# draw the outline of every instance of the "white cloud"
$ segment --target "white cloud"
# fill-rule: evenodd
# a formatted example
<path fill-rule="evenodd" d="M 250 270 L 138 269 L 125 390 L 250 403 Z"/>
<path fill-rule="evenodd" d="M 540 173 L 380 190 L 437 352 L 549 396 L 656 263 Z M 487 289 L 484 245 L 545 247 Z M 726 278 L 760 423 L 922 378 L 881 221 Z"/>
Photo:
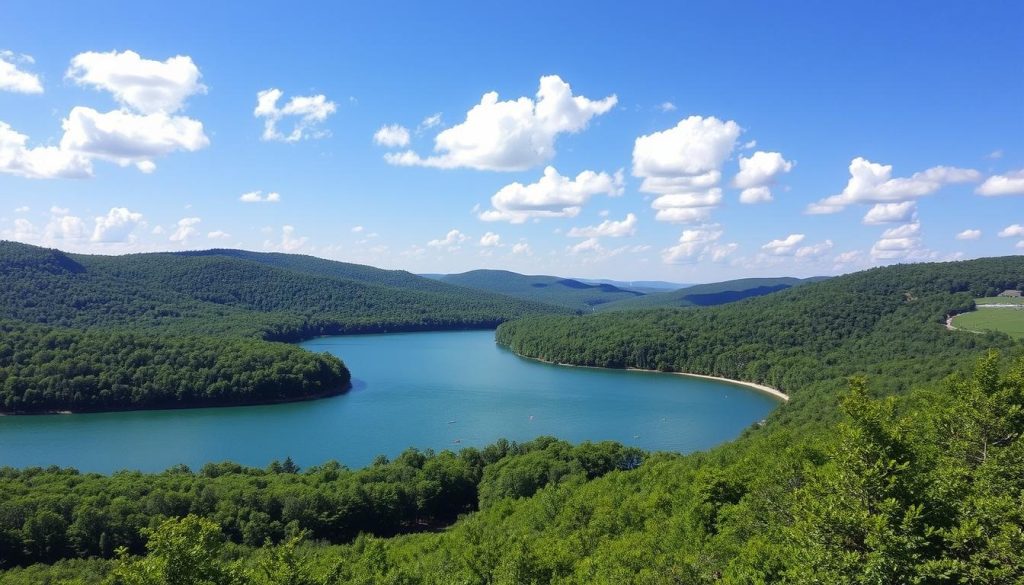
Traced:
<path fill-rule="evenodd" d="M 996 149 L 985 156 L 985 158 L 993 160 L 1001 159 L 1004 155 L 1004 151 L 1000 149 Z"/>
<path fill-rule="evenodd" d="M 284 225 L 282 228 L 282 236 L 280 244 L 280 248 L 286 252 L 293 252 L 298 250 L 305 246 L 308 241 L 308 238 L 304 236 L 299 237 L 295 235 L 295 228 L 291 225 Z"/>
<path fill-rule="evenodd" d="M 807 213 L 814 214 L 826 214 L 840 212 L 847 206 L 854 204 L 900 202 L 932 194 L 947 184 L 978 181 L 981 175 L 976 170 L 939 166 L 915 173 L 910 177 L 892 178 L 892 166 L 873 163 L 861 157 L 857 157 L 851 161 L 849 168 L 851 177 L 843 191 L 839 194 L 831 196 L 808 206 Z"/>
<path fill-rule="evenodd" d="M 791 171 L 795 163 L 784 159 L 781 153 L 776 152 L 756 151 L 749 157 L 739 156 L 739 163 L 740 170 L 733 180 L 733 185 L 741 190 L 740 202 L 749 204 L 772 201 L 772 196 L 770 188 L 775 182 L 778 176 Z"/>
<path fill-rule="evenodd" d="M 975 240 L 979 239 L 982 235 L 982 231 L 977 229 L 966 229 L 955 235 L 956 239 L 961 240 Z"/>
<path fill-rule="evenodd" d="M 457 168 L 462 167 L 484 170 L 508 171 L 525 170 L 550 160 L 555 154 L 555 142 L 558 134 L 579 132 L 586 128 L 592 118 L 608 112 L 618 102 L 615 94 L 597 101 L 573 95 L 570 85 L 556 75 L 541 77 L 536 101 L 527 97 L 522 97 L 516 100 L 500 101 L 497 91 L 484 94 L 479 104 L 468 111 L 464 122 L 446 129 L 435 137 L 434 155 L 423 157 L 413 151 L 386 154 L 385 158 L 389 163 L 404 166 L 424 166 L 440 168 Z"/>
<path fill-rule="evenodd" d="M 518 255 L 532 255 L 532 251 L 529 244 L 524 241 L 520 241 L 512 246 L 512 253 Z"/>
<path fill-rule="evenodd" d="M 835 264 L 842 265 L 857 263 L 861 262 L 863 258 L 863 252 L 856 250 L 839 253 L 834 259 Z"/>
<path fill-rule="evenodd" d="M 589 198 L 599 194 L 614 196 L 621 195 L 623 188 L 623 179 L 621 171 L 613 175 L 584 170 L 574 179 L 560 175 L 554 167 L 545 167 L 543 176 L 535 183 L 526 185 L 516 182 L 505 186 L 491 197 L 492 208 L 479 214 L 480 219 L 487 221 L 508 221 L 512 223 L 522 223 L 531 218 L 575 217 Z"/>
<path fill-rule="evenodd" d="M 1018 241 L 1015 247 L 1019 249 L 1024 249 L 1024 240 L 1020 240 L 1022 241 Z"/>
<path fill-rule="evenodd" d="M 28 137 L 12 130 L 9 125 L 0 121 L 0 171 L 30 178 L 79 178 L 92 176 L 92 160 L 106 160 L 125 166 L 133 164 L 145 174 L 155 171 L 154 158 L 177 151 L 196 151 L 210 144 L 201 122 L 175 113 L 182 108 L 187 97 L 206 90 L 199 82 L 200 73 L 189 57 L 177 56 L 162 62 L 143 59 L 131 50 L 121 53 L 81 53 L 73 59 L 66 76 L 75 82 L 111 92 L 122 108 L 104 113 L 85 106 L 74 106 L 62 123 L 64 133 L 58 146 L 27 148 Z"/>
<path fill-rule="evenodd" d="M 25 56 L 19 56 L 10 51 L 0 51 L 0 91 L 5 91 L 30 94 L 44 93 L 43 87 L 38 75 L 19 69 L 18 64 L 23 63 L 32 63 L 31 57 Z"/>
<path fill-rule="evenodd" d="M 257 93 L 257 106 L 253 112 L 255 117 L 264 119 L 264 131 L 261 139 L 268 141 L 296 142 L 305 138 L 319 138 L 327 135 L 326 131 L 318 130 L 317 126 L 337 110 L 336 104 L 328 99 L 322 94 L 311 96 L 294 96 L 279 109 L 277 103 L 283 95 L 282 90 L 271 88 Z M 276 126 L 286 118 L 295 118 L 294 126 L 287 135 L 281 133 Z"/>
<path fill-rule="evenodd" d="M 269 192 L 264 195 L 262 191 L 253 191 L 242 194 L 239 198 L 239 201 L 246 203 L 276 203 L 281 201 L 279 192 Z"/>
<path fill-rule="evenodd" d="M 383 126 L 374 134 L 373 139 L 376 144 L 389 147 L 406 147 L 410 142 L 410 133 L 406 127 L 396 124 Z"/>
<path fill-rule="evenodd" d="M 805 234 L 789 234 L 786 238 L 773 240 L 763 245 L 762 249 L 773 255 L 780 256 L 791 255 L 795 253 L 797 247 L 805 238 Z"/>
<path fill-rule="evenodd" d="M 884 260 L 906 258 L 924 253 L 921 247 L 920 234 L 920 222 L 914 222 L 886 230 L 878 241 L 872 246 L 871 253 L 872 258 L 876 260 Z"/>
<path fill-rule="evenodd" d="M 70 210 L 53 206 L 50 211 L 51 213 L 51 218 L 45 229 L 45 237 L 50 240 L 80 240 L 85 238 L 86 234 L 85 222 L 79 217 L 74 216 L 70 214 Z"/>
<path fill-rule="evenodd" d="M 222 240 L 231 238 L 229 234 L 221 230 L 216 230 L 214 231 L 208 232 L 207 237 L 209 239 L 215 239 Z"/>
<path fill-rule="evenodd" d="M 32 209 L 28 206 L 20 206 L 14 209 L 15 214 L 16 213 L 26 213 L 30 211 Z"/>
<path fill-rule="evenodd" d="M 425 130 L 434 128 L 442 124 L 442 114 L 439 112 L 427 117 L 421 122 L 417 128 L 417 132 L 421 132 Z"/>
<path fill-rule="evenodd" d="M 363 225 L 358 225 L 351 228 L 351 232 L 354 233 L 362 233 L 365 229 Z"/>
<path fill-rule="evenodd" d="M 714 117 L 691 116 L 682 120 L 673 128 L 638 137 L 635 142 L 633 152 L 633 175 L 643 179 L 641 191 L 661 195 L 651 204 L 658 212 L 655 218 L 661 221 L 692 222 L 705 221 L 721 200 L 721 189 L 717 187 L 721 179 L 721 166 L 730 155 L 742 130 L 735 121 L 722 121 Z"/>
<path fill-rule="evenodd" d="M 24 218 L 16 218 L 14 221 L 14 226 L 13 230 L 5 230 L 2 235 L 8 239 L 24 242 L 32 242 L 38 235 L 38 231 L 32 222 Z"/>
<path fill-rule="evenodd" d="M 718 243 L 724 232 L 716 225 L 710 225 L 692 229 L 683 230 L 677 244 L 662 251 L 662 258 L 665 263 L 671 264 L 691 262 L 707 258 L 717 262 L 723 260 L 738 249 L 738 244 L 734 243 L 722 244 Z"/>
<path fill-rule="evenodd" d="M 1012 224 L 1001 230 L 998 234 L 999 237 L 1024 237 L 1024 226 L 1017 224 Z"/>
<path fill-rule="evenodd" d="M 570 230 L 568 234 L 569 237 L 589 238 L 608 237 L 618 237 L 631 236 L 635 234 L 637 221 L 637 216 L 632 213 L 628 213 L 625 219 L 620 221 L 606 220 L 595 226 L 579 227 L 575 227 Z"/>
<path fill-rule="evenodd" d="M 198 230 L 195 226 L 201 223 L 201 219 L 197 217 L 189 217 L 180 219 L 174 232 L 170 235 L 169 240 L 171 241 L 184 243 L 190 238 L 198 234 Z"/>
<path fill-rule="evenodd" d="M 880 203 L 873 206 L 863 218 L 863 224 L 874 225 L 888 223 L 901 223 L 911 221 L 916 215 L 916 201 L 906 201 L 899 203 Z"/>
<path fill-rule="evenodd" d="M 670 101 L 666 101 L 658 105 L 658 109 L 663 112 L 668 112 L 675 111 L 677 108 L 675 104 Z"/>
<path fill-rule="evenodd" d="M 202 122 L 183 116 L 171 116 L 164 112 L 141 115 L 122 110 L 101 113 L 89 107 L 75 106 L 63 122 L 64 132 L 60 145 L 60 151 L 79 154 L 89 159 L 102 159 L 124 165 L 135 164 L 142 172 L 151 172 L 155 167 L 153 158 L 181 150 L 191 152 L 209 146 L 209 139 L 205 136 Z"/>
<path fill-rule="evenodd" d="M 994 175 L 986 179 L 975 191 L 978 194 L 985 196 L 1024 195 L 1024 169 L 1021 170 L 1011 171 L 1003 175 Z"/>
<path fill-rule="evenodd" d="M 587 253 L 603 254 L 605 250 L 600 244 L 599 239 L 591 237 L 570 247 L 569 248 L 569 254 L 576 255 Z"/>
<path fill-rule="evenodd" d="M 500 235 L 492 232 L 487 232 L 480 238 L 479 245 L 483 247 L 495 247 L 500 246 Z"/>
<path fill-rule="evenodd" d="M 178 55 L 163 62 L 145 59 L 133 51 L 120 52 L 112 51 L 107 53 L 87 52 L 74 56 L 66 76 L 80 85 L 86 85 L 110 92 L 118 102 L 127 108 L 144 114 L 173 113 L 183 108 L 185 100 L 192 95 L 205 93 L 206 87 L 199 82 L 201 73 L 190 57 Z"/>
<path fill-rule="evenodd" d="M 110 209 L 106 215 L 96 217 L 94 231 L 90 239 L 94 242 L 122 242 L 129 238 L 131 233 L 143 220 L 143 215 L 123 207 L 116 207 Z"/>
<path fill-rule="evenodd" d="M 743 150 L 750 150 L 757 147 L 757 140 L 751 140 L 742 144 L 740 148 Z"/>
<path fill-rule="evenodd" d="M 834 245 L 832 240 L 826 240 L 817 244 L 801 247 L 796 250 L 795 255 L 798 258 L 815 258 L 820 256 L 832 249 Z"/>
<path fill-rule="evenodd" d="M 28 178 L 85 178 L 92 175 L 92 166 L 88 159 L 80 154 L 63 150 L 52 146 L 27 148 L 28 136 L 17 132 L 0 120 L 0 172 Z"/>
<path fill-rule="evenodd" d="M 450 250 L 458 249 L 459 244 L 465 242 L 469 237 L 457 229 L 451 229 L 444 238 L 432 240 L 427 243 L 428 246 L 438 248 L 447 248 Z"/>

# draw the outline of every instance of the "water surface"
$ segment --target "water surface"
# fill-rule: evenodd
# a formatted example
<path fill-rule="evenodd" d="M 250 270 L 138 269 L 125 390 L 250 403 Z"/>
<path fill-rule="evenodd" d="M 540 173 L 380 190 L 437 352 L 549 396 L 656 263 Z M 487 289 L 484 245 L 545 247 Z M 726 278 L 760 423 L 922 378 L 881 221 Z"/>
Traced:
<path fill-rule="evenodd" d="M 343 396 L 284 405 L 67 415 L 0 417 L 0 466 L 71 466 L 86 471 L 110 472 L 119 469 L 162 470 L 181 462 L 195 469 L 210 461 L 230 460 L 257 467 L 290 455 L 301 467 L 336 459 L 351 467 L 363 467 L 380 454 L 394 456 L 409 447 L 440 449 L 487 445 L 499 438 L 521 441 L 548 434 L 574 442 L 609 439 L 651 450 L 692 451 L 708 448 L 737 436 L 747 426 L 765 417 L 778 403 L 765 394 L 726 383 L 662 374 L 554 366 L 520 358 L 495 345 L 490 331 L 370 335 L 318 338 L 301 344 L 310 351 L 329 352 L 341 357 L 352 371 L 354 388 Z"/>

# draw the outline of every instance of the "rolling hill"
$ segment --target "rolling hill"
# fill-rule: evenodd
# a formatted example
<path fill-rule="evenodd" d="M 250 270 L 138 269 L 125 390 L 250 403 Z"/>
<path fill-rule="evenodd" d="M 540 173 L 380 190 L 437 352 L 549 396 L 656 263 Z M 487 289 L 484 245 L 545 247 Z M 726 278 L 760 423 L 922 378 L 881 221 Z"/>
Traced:
<path fill-rule="evenodd" d="M 441 282 L 479 290 L 492 292 L 527 300 L 566 307 L 579 311 L 592 311 L 595 307 L 611 302 L 642 297 L 644 293 L 625 289 L 607 283 L 591 284 L 573 279 L 539 275 L 525 275 L 503 270 L 475 270 L 459 274 L 451 274 L 440 277 Z"/>
<path fill-rule="evenodd" d="M 815 277 L 804 279 L 788 277 L 778 278 L 750 278 L 696 285 L 668 292 L 658 292 L 631 299 L 625 299 L 603 305 L 597 310 L 606 311 L 666 307 L 687 307 L 720 305 L 733 302 L 747 298 L 765 295 L 808 283 L 821 280 L 825 277 Z"/>

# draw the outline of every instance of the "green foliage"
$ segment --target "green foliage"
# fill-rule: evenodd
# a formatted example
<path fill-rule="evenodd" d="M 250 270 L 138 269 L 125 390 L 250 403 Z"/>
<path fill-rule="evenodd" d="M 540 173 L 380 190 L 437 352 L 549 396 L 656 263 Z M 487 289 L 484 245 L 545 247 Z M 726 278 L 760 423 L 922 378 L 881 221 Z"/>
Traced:
<path fill-rule="evenodd" d="M 268 341 L 292 341 L 321 334 L 490 327 L 514 316 L 561 309 L 447 285 L 410 274 L 301 256 L 221 250 L 175 254 L 145 254 L 113 257 L 76 255 L 10 242 L 0 242 L 0 389 L 0 413 L 83 411 L 249 404 L 309 398 L 345 391 L 350 374 L 339 360 Z"/>
<path fill-rule="evenodd" d="M 695 307 L 720 305 L 734 302 L 748 298 L 766 295 L 800 285 L 824 280 L 820 277 L 803 279 L 787 277 L 779 278 L 750 278 L 690 286 L 678 290 L 648 294 L 644 296 L 612 302 L 599 307 L 598 311 L 612 311 L 632 309 L 643 309 L 677 307 Z"/>
<path fill-rule="evenodd" d="M 950 263 L 904 265 L 874 269 L 788 289 L 772 295 L 703 309 L 611 312 L 581 317 L 531 317 L 503 324 L 497 331 L 497 341 L 519 354 L 560 363 L 617 368 L 628 367 L 707 374 L 766 384 L 789 394 L 792 400 L 774 413 L 770 420 L 797 425 L 834 420 L 845 379 L 852 375 L 868 375 L 872 392 L 888 394 L 905 393 L 912 384 L 940 378 L 964 365 L 976 351 L 986 347 L 1013 348 L 1013 340 L 998 334 L 981 336 L 944 329 L 946 315 L 973 308 L 973 298 L 1024 280 L 1024 257 L 1006 257 Z"/>
<path fill-rule="evenodd" d="M 475 270 L 464 273 L 444 275 L 440 281 L 445 283 L 512 296 L 518 298 L 566 307 L 574 310 L 589 312 L 600 306 L 618 301 L 642 297 L 643 293 L 625 289 L 609 284 L 590 284 L 572 279 L 551 276 L 527 275 L 501 270 Z"/>
<path fill-rule="evenodd" d="M 503 499 L 527 497 L 546 486 L 558 483 L 570 475 L 581 481 L 639 465 L 643 455 L 637 450 L 608 442 L 575 446 L 547 437 L 521 444 L 502 441 L 482 450 L 465 449 L 457 453 L 408 450 L 391 462 L 383 461 L 355 472 L 333 462 L 302 471 L 289 460 L 271 463 L 266 470 L 247 468 L 231 463 L 209 464 L 197 473 L 180 466 L 155 475 L 127 471 L 108 476 L 81 473 L 68 469 L 0 469 L 0 566 L 23 565 L 72 557 L 111 557 L 117 549 L 137 555 L 145 550 L 147 530 L 166 519 L 193 515 L 214 522 L 229 542 L 251 546 L 282 542 L 301 533 L 317 540 L 344 543 L 363 533 L 387 536 L 448 525 L 461 515 Z"/>

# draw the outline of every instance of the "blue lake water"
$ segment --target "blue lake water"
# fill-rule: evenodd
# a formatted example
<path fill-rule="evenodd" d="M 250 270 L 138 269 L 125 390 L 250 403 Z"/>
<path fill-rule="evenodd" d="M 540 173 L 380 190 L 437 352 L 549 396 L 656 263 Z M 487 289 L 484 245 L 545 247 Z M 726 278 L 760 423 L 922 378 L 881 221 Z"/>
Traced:
<path fill-rule="evenodd" d="M 730 384 L 666 374 L 565 367 L 525 360 L 495 345 L 491 331 L 475 331 L 324 337 L 302 343 L 310 351 L 334 353 L 343 359 L 353 373 L 354 388 L 344 395 L 315 401 L 269 406 L 42 416 L 0 417 L 0 466 L 71 466 L 86 471 L 109 472 L 121 469 L 162 470 L 181 462 L 197 469 L 206 462 L 228 460 L 258 467 L 290 455 L 301 467 L 335 459 L 351 467 L 362 467 L 381 454 L 392 457 L 409 447 L 437 450 L 486 445 L 500 438 L 521 441 L 547 434 L 571 441 L 612 440 L 646 449 L 684 452 L 705 449 L 737 436 L 743 429 L 766 416 L 778 403 L 766 394 Z"/>

